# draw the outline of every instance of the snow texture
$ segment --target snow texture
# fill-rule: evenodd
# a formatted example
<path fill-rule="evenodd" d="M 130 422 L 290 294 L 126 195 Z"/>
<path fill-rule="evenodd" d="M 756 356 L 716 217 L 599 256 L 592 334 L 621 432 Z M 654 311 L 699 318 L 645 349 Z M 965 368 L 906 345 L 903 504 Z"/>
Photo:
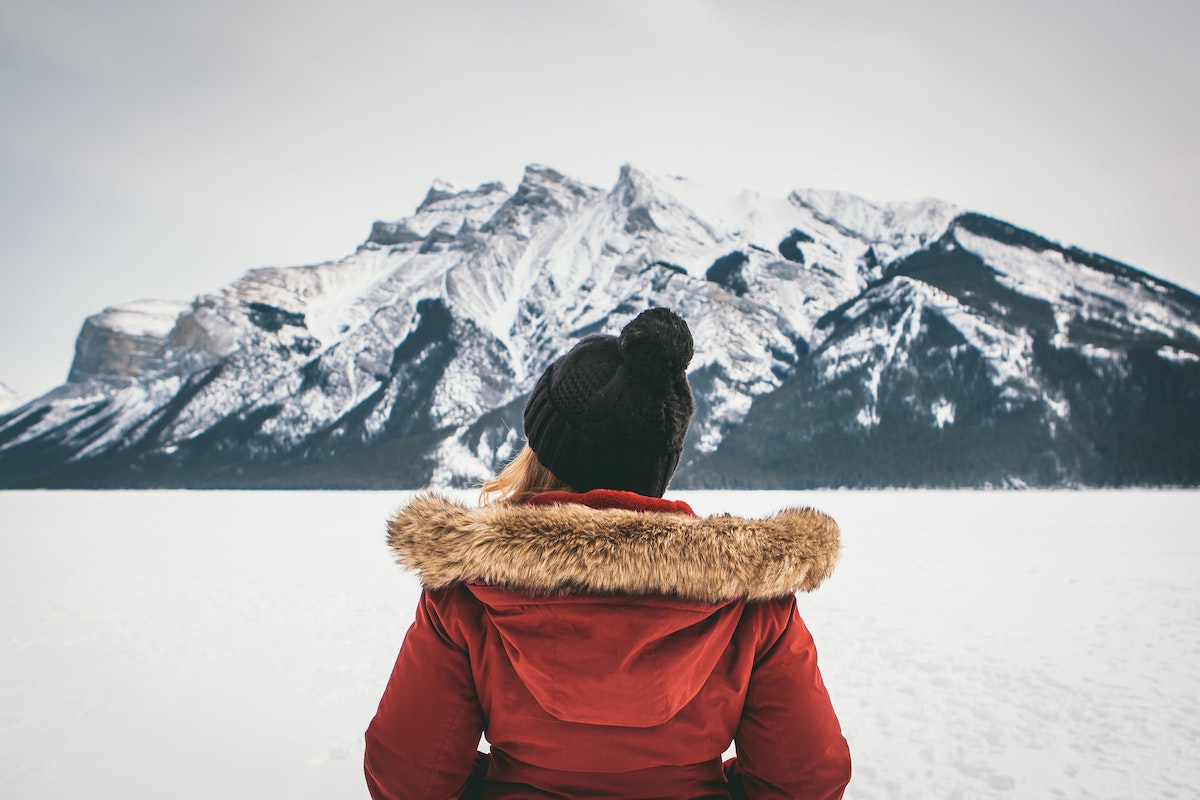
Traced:
<path fill-rule="evenodd" d="M 419 587 L 390 561 L 383 535 L 385 517 L 408 498 L 404 493 L 3 492 L 0 503 L 0 796 L 12 800 L 147 800 L 168 794 L 175 800 L 290 798 L 294 800 L 366 800 L 361 771 L 362 739 L 414 609 Z M 820 650 L 821 667 L 855 758 L 850 800 L 953 798 L 1192 798 L 1200 792 L 1200 605 L 1200 539 L 1194 535 L 1200 492 L 850 492 L 813 493 L 672 493 L 704 513 L 730 512 L 759 516 L 786 505 L 813 504 L 839 519 L 845 551 L 833 579 L 798 602 Z"/>

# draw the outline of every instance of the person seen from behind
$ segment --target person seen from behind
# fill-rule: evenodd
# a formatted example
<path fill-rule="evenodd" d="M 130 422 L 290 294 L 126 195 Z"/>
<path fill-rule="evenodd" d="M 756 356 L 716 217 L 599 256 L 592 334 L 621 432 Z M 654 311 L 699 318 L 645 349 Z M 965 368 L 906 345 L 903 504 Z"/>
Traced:
<path fill-rule="evenodd" d="M 388 521 L 389 543 L 400 565 L 417 573 L 424 589 L 366 738 L 365 776 L 373 800 L 464 798 L 599 798 L 620 799 L 841 798 L 850 777 L 850 753 L 819 671 L 814 641 L 798 614 L 794 591 L 815 589 L 832 572 L 839 550 L 839 529 L 829 517 L 811 509 L 788 509 L 762 519 L 695 515 L 685 502 L 662 499 L 682 451 L 695 406 L 685 372 L 694 350 L 685 320 L 665 308 L 652 308 L 639 315 L 617 335 L 588 335 L 543 372 L 524 410 L 526 447 L 484 488 L 479 509 L 432 494 L 420 495 Z M 491 752 L 476 753 L 482 733 Z M 721 760 L 732 742 L 737 758 Z"/>

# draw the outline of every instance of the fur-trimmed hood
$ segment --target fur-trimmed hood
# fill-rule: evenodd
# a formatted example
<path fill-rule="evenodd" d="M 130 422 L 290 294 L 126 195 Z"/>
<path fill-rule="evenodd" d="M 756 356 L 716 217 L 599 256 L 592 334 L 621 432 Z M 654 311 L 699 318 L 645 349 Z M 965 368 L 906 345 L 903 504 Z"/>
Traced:
<path fill-rule="evenodd" d="M 810 508 L 790 508 L 759 520 L 723 515 L 700 518 L 683 513 L 590 507 L 575 503 L 472 508 L 437 494 L 420 495 L 388 520 L 388 542 L 399 564 L 416 573 L 426 588 L 435 589 L 473 581 L 538 594 L 591 592 L 605 594 L 664 595 L 705 602 L 718 602 L 734 598 L 764 600 L 815 589 L 832 573 L 839 553 L 839 528 L 829 516 Z"/>

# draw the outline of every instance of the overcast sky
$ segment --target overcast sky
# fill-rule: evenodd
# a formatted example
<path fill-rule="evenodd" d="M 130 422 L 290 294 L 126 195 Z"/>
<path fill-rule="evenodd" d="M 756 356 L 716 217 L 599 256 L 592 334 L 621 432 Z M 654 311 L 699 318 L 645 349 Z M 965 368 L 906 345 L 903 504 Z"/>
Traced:
<path fill-rule="evenodd" d="M 30 397 L 64 381 L 81 321 L 106 306 L 144 298 L 191 299 L 259 266 L 315 263 L 348 254 L 366 237 L 373 221 L 410 215 L 435 177 L 472 187 L 496 179 L 514 189 L 527 163 L 540 163 L 607 189 L 625 162 L 652 173 L 678 174 L 733 192 L 749 188 L 782 197 L 795 187 L 842 189 L 879 201 L 936 197 L 1096 251 L 1200 292 L 1200 106 L 1200 49 L 1194 45 L 1200 6 L 1192 0 L 955 2 L 706 0 L 340 0 L 322 7 L 280 0 L 1 0 L 0 13 L 0 381 Z"/>

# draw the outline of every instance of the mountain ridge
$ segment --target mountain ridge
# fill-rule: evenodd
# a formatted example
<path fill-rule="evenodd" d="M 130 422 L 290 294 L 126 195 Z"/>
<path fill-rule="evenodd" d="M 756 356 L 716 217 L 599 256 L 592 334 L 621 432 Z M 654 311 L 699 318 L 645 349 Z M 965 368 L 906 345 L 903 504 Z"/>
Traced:
<path fill-rule="evenodd" d="M 652 304 L 672 307 L 690 321 L 697 344 L 690 373 L 699 405 L 676 482 L 681 487 L 1200 485 L 1200 430 L 1186 409 L 1200 399 L 1200 297 L 1118 262 L 937 200 L 879 204 L 846 193 L 797 189 L 781 200 L 747 192 L 732 197 L 675 176 L 653 176 L 625 165 L 612 189 L 602 190 L 535 163 L 512 193 L 495 181 L 470 190 L 436 181 L 410 217 L 374 223 L 365 242 L 343 259 L 309 266 L 259 269 L 186 305 L 150 300 L 107 309 L 84 322 L 68 383 L 0 416 L 0 486 L 399 487 L 469 484 L 492 474 L 520 445 L 520 408 L 538 373 L 583 334 L 615 330 Z M 1163 448 L 1164 464 L 1137 442 L 1134 429 Z"/>

